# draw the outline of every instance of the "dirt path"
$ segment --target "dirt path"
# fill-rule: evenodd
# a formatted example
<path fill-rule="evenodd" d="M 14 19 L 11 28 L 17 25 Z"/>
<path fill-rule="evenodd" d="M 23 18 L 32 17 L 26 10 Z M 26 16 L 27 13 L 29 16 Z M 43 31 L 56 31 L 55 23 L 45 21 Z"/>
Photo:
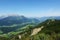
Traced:
<path fill-rule="evenodd" d="M 44 29 L 44 26 L 39 27 L 41 28 L 35 28 L 32 33 L 31 36 L 34 35 L 35 35 L 42 30 L 43 27 Z"/>

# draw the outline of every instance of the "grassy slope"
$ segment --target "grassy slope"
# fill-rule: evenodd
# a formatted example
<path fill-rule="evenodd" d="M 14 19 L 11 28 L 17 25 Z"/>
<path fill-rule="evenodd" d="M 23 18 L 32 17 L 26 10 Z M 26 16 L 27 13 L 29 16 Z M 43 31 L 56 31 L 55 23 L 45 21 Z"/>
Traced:
<path fill-rule="evenodd" d="M 21 40 L 32 40 L 30 39 L 35 40 L 60 40 L 60 20 L 49 20 L 51 19 L 47 20 L 44 22 L 40 24 L 35 27 L 35 28 L 39 27 L 38 28 L 42 26 L 43 26 L 45 27 L 41 30 L 42 31 L 37 34 L 33 36 L 30 36 L 28 33 L 23 36 Z M 24 36 L 27 35 L 29 36 Z"/>

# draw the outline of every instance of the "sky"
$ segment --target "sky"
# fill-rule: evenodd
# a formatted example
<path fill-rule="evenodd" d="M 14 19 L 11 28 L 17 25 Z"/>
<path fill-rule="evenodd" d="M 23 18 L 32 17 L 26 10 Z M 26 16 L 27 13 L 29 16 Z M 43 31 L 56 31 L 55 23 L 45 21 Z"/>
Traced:
<path fill-rule="evenodd" d="M 0 16 L 5 15 L 23 15 L 27 17 L 39 17 L 52 16 L 60 16 L 60 0 L 0 0 Z"/>

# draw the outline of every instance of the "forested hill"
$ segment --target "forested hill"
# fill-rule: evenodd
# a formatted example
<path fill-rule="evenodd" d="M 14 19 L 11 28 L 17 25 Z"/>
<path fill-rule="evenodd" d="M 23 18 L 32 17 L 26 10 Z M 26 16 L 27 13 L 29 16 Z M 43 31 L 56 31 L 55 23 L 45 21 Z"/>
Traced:
<path fill-rule="evenodd" d="M 49 32 L 53 32 L 58 33 L 60 32 L 60 20 L 50 19 L 48 20 L 47 20 L 44 22 L 38 25 L 38 28 L 40 26 L 44 26 L 43 30 L 41 31 L 43 32 L 47 32 L 45 31 Z"/>

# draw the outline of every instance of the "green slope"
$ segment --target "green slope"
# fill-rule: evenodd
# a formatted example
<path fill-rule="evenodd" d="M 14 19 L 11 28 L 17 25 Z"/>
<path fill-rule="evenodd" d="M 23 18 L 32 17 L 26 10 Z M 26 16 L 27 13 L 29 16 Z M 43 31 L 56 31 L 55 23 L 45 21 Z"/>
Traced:
<path fill-rule="evenodd" d="M 28 33 L 29 31 L 25 33 L 27 34 L 23 33 L 22 36 L 21 40 L 60 40 L 60 20 L 49 19 L 47 20 L 46 21 L 39 24 L 37 26 L 30 30 L 30 33 L 33 29 L 38 28 L 42 27 L 40 26 L 44 26 L 44 27 L 38 34 L 31 36 L 29 35 L 32 35 Z M 15 39 L 17 40 L 16 37 L 18 36 L 15 36 Z M 19 35 L 20 35 L 20 34 L 19 33 Z"/>

